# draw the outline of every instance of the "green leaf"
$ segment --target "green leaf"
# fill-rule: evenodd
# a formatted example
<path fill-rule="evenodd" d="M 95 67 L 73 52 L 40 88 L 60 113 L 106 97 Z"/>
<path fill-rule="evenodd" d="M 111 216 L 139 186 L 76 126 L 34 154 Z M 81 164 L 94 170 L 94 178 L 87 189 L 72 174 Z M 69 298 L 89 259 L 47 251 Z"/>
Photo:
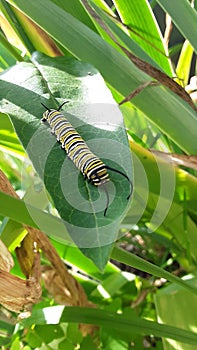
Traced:
<path fill-rule="evenodd" d="M 197 344 L 197 334 L 186 330 L 162 324 L 160 324 L 136 317 L 133 315 L 133 311 L 121 314 L 119 314 L 104 310 L 94 309 L 80 307 L 70 307 L 54 306 L 32 311 L 32 317 L 21 322 L 26 328 L 33 324 L 37 325 L 52 324 L 56 324 L 62 322 L 70 322 L 77 323 L 94 324 L 103 327 L 110 332 L 116 331 L 116 333 L 119 338 L 126 339 L 131 341 L 134 333 L 144 335 L 152 335 L 174 339 L 189 344 Z"/>
<path fill-rule="evenodd" d="M 36 2 L 29 2 L 21 0 L 9 0 L 9 2 L 16 6 L 40 26 L 76 57 L 83 61 L 88 62 L 95 66 L 99 71 L 107 82 L 125 97 L 142 84 L 153 79 L 140 70 L 122 54 L 107 43 L 93 31 L 92 31 L 69 14 L 58 7 L 48 0 L 38 0 Z M 140 109 L 166 134 L 186 152 L 194 154 L 197 152 L 197 146 L 196 139 L 197 135 L 196 128 L 196 113 L 191 107 L 176 95 L 162 86 L 147 88 L 140 94 L 131 101 Z"/>
<path fill-rule="evenodd" d="M 46 232 L 47 234 L 57 238 L 64 242 L 70 242 L 70 238 L 66 230 L 65 226 L 60 219 L 52 215 L 40 210 L 21 200 L 10 196 L 0 191 L 0 213 L 4 216 L 9 217 L 15 221 L 21 223 L 23 223 L 32 227 L 38 228 L 42 228 L 43 232 Z M 8 242 L 9 244 L 9 237 Z"/>
<path fill-rule="evenodd" d="M 148 262 L 137 256 L 117 247 L 115 247 L 112 252 L 111 257 L 116 260 L 130 266 L 135 267 L 135 268 L 146 272 L 158 277 L 164 278 L 183 287 L 184 288 L 195 294 L 197 294 L 197 288 L 187 283 L 181 279 L 176 276 L 149 262 Z"/>
<path fill-rule="evenodd" d="M 17 19 L 16 15 L 10 5 L 5 0 L 1 0 L 0 4 L 0 8 L 10 24 L 12 28 L 13 28 L 17 35 L 21 40 L 22 41 L 29 52 L 33 52 L 35 50 L 32 43 L 31 42 L 25 32 L 21 25 Z M 16 53 L 15 55 L 16 59 L 20 61 L 24 59 L 21 57 L 16 56 Z M 10 47 L 10 52 L 11 50 L 13 54 L 15 50 L 16 49 Z"/>
<path fill-rule="evenodd" d="M 186 290 L 174 284 L 172 284 L 163 289 L 161 289 L 155 294 L 154 299 L 156 306 L 157 313 L 158 317 L 163 323 L 172 325 L 176 327 L 180 327 L 186 330 L 195 329 L 196 323 L 196 316 L 197 308 L 196 310 L 197 300 L 197 296 L 191 294 Z M 163 339 L 164 344 L 166 349 L 171 350 L 179 347 L 185 350 L 196 350 L 196 345 L 191 346 L 187 346 L 180 343 L 175 344 L 167 339 Z M 184 278 L 190 285 L 197 286 L 197 280 L 191 276 L 185 276 Z"/>
<path fill-rule="evenodd" d="M 23 226 L 19 223 L 16 222 L 12 220 L 6 220 L 6 218 L 1 228 L 0 234 L 1 238 L 1 239 L 4 243 L 9 249 L 10 251 L 14 251 L 15 248 L 19 246 L 20 246 L 21 241 L 22 241 L 27 233 Z"/>
<path fill-rule="evenodd" d="M 21 241 L 22 241 L 27 233 L 27 231 L 22 224 L 17 222 L 10 219 L 4 219 L 3 223 L 1 226 L 0 232 L 1 236 L 1 239 L 8 248 L 10 251 L 14 251 L 16 247 L 20 246 Z M 38 190 L 34 183 L 31 187 L 30 185 L 26 191 L 25 196 L 26 197 L 23 197 L 24 204 L 29 202 L 30 203 L 32 207 L 34 207 L 38 209 L 44 209 L 48 204 L 48 199 L 45 192 L 44 188 L 40 188 L 38 185 Z M 9 211 L 13 210 L 12 206 Z M 21 210 L 24 212 L 24 216 L 25 214 L 25 210 Z M 14 207 L 14 211 L 18 211 L 15 209 Z M 43 212 L 41 212 L 42 216 Z M 27 207 L 28 209 L 28 204 Z"/>
<path fill-rule="evenodd" d="M 151 64 L 152 65 L 161 70 L 161 66 L 157 63 L 157 61 L 150 57 L 140 45 L 132 38 L 128 35 L 127 35 L 123 29 L 121 29 L 120 25 L 117 25 L 116 21 L 109 16 L 107 16 L 105 12 L 101 11 L 102 10 L 93 4 L 92 5 L 92 6 L 107 25 L 110 29 L 110 31 L 114 33 L 119 40 L 120 43 L 124 43 L 131 52 L 136 56 Z M 168 66 L 168 72 L 171 76 L 172 74 L 171 69 L 170 71 Z M 166 66 L 163 61 L 163 64 L 164 68 Z M 166 61 L 166 57 L 165 60 L 163 59 L 165 61 Z M 162 66 L 162 71 L 163 69 L 163 67 Z"/>
<path fill-rule="evenodd" d="M 47 344 L 53 341 L 54 339 L 61 338 L 64 336 L 64 333 L 60 326 L 61 325 L 45 325 L 39 326 L 41 325 L 37 325 L 36 327 L 35 325 L 34 331 L 42 341 L 43 342 L 46 344 Z"/>
<path fill-rule="evenodd" d="M 144 335 L 145 334 L 153 334 L 160 337 L 165 337 L 178 340 L 182 339 L 183 342 L 190 344 L 196 344 L 197 340 L 197 334 L 181 329 L 174 327 L 160 324 L 146 320 L 144 320 L 129 314 L 118 314 L 103 310 L 83 308 L 71 307 L 65 307 L 62 314 L 60 321 L 63 322 L 75 322 L 91 324 L 95 324 L 104 327 L 110 332 L 110 330 L 116 331 L 116 334 L 120 337 L 124 339 L 132 340 L 133 333 Z"/>
<path fill-rule="evenodd" d="M 197 34 L 197 25 L 196 27 L 197 19 L 197 14 L 194 8 L 191 6 L 189 1 L 185 0 L 179 1 L 176 5 L 170 0 L 158 0 L 158 2 L 164 10 L 165 11 L 172 17 L 173 21 L 177 27 L 183 35 L 191 44 L 196 52 L 197 52 L 197 44 L 196 40 Z"/>
<path fill-rule="evenodd" d="M 73 1 L 67 0 L 52 0 L 54 4 L 55 4 L 58 6 L 62 9 L 69 13 L 73 16 L 79 20 L 87 26 L 93 30 L 96 31 L 96 29 L 88 14 L 85 10 L 82 4 L 79 0 L 71 0 Z"/>
<path fill-rule="evenodd" d="M 93 336 L 92 338 L 89 334 L 88 336 L 85 337 L 80 345 L 80 350 L 87 350 L 85 349 L 92 350 L 97 350 L 98 348 L 94 342 Z M 66 348 L 62 349 L 63 350 Z"/>
<path fill-rule="evenodd" d="M 105 279 L 105 276 L 108 276 L 117 272 L 119 272 L 119 270 L 116 266 L 109 262 L 108 263 L 105 268 L 104 273 L 101 273 L 97 267 L 86 257 L 85 257 L 77 247 L 70 246 L 66 246 L 58 242 L 53 240 L 52 242 L 59 255 L 69 263 L 70 265 L 75 266 L 77 260 L 77 265 L 79 270 L 85 272 L 85 274 L 91 276 L 92 278 L 97 280 L 97 281 Z"/>
<path fill-rule="evenodd" d="M 16 60 L 13 58 L 15 58 L 19 61 L 23 61 L 23 60 L 16 49 L 11 45 L 2 33 L 0 33 L 0 53 L 1 51 L 0 58 L 0 67 L 1 69 L 5 69 L 12 65 L 16 63 Z"/>
<path fill-rule="evenodd" d="M 191 68 L 191 64 L 193 55 L 193 49 L 189 42 L 186 40 L 183 45 L 181 51 L 178 63 L 176 68 L 177 80 L 179 80 L 181 85 L 184 87 L 185 86 L 189 83 L 189 77 Z"/>
<path fill-rule="evenodd" d="M 163 42 L 163 38 L 161 34 L 160 30 L 150 6 L 148 1 L 144 0 L 139 1 L 127 0 L 128 1 L 120 0 L 114 0 L 115 5 L 122 22 L 128 26 L 128 32 L 130 36 L 135 40 L 144 51 L 152 57 L 155 62 L 157 62 L 160 67 L 164 72 L 170 76 L 172 75 L 172 69 L 169 61 L 167 57 L 168 54 Z"/>
<path fill-rule="evenodd" d="M 3 99 L 2 110 L 10 115 L 16 131 L 33 164 L 51 197 L 73 240 L 83 251 L 90 258 L 101 268 L 105 266 L 113 243 L 116 237 L 120 222 L 128 205 L 127 199 L 130 189 L 128 181 L 119 174 L 110 172 L 111 182 L 108 187 L 110 198 L 110 205 L 105 218 L 104 213 L 106 202 L 105 193 L 85 182 L 82 175 L 70 160 L 66 158 L 66 154 L 56 141 L 55 137 L 50 134 L 50 129 L 40 123 L 41 118 L 44 111 L 41 102 L 50 107 L 56 108 L 65 98 L 70 100 L 67 109 L 70 113 L 65 113 L 68 119 L 78 131 L 88 144 L 91 150 L 108 165 L 121 170 L 131 176 L 131 167 L 130 152 L 121 114 L 99 74 L 90 65 L 81 63 L 71 58 L 60 57 L 53 59 L 40 54 L 34 54 L 32 63 L 23 63 L 18 65 L 1 75 L 1 95 Z M 49 101 L 39 96 L 51 97 Z"/>
<path fill-rule="evenodd" d="M 26 327 L 29 327 L 33 325 L 53 325 L 58 324 L 61 322 L 60 321 L 64 307 L 63 305 L 56 305 L 58 306 L 47 307 L 33 310 L 32 313 L 31 317 L 25 319 L 20 322 Z"/>
<path fill-rule="evenodd" d="M 14 130 L 11 122 L 7 115 L 1 113 L 0 118 L 1 125 L 0 132 L 0 146 L 4 151 L 6 148 L 6 151 L 10 152 L 24 156 L 24 150 L 20 143 Z"/>

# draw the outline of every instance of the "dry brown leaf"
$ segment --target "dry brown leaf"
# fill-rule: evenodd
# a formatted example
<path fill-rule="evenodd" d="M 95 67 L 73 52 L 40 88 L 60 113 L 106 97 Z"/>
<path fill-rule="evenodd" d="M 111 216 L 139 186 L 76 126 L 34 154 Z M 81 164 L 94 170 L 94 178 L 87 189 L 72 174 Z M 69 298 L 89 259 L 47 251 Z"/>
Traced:
<path fill-rule="evenodd" d="M 175 165 L 179 165 L 193 169 L 197 170 L 197 156 L 193 155 L 190 156 L 181 154 L 169 153 L 164 152 L 152 149 L 149 150 L 157 156 L 165 160 L 166 162 L 171 163 Z"/>
<path fill-rule="evenodd" d="M 43 266 L 42 271 L 42 278 L 44 282 L 45 287 L 53 297 L 54 299 L 57 303 L 69 306 L 74 306 L 75 302 L 69 290 L 67 289 L 60 276 L 55 269 L 49 266 Z"/>
<path fill-rule="evenodd" d="M 48 286 L 50 283 L 55 283 L 55 286 L 50 288 L 50 293 L 53 294 L 54 298 L 59 298 L 59 302 L 64 301 L 70 305 L 92 307 L 93 305 L 88 300 L 84 290 L 80 284 L 74 278 L 68 271 L 64 263 L 60 258 L 55 249 L 48 238 L 44 233 L 39 230 L 26 225 L 24 225 L 33 242 L 37 242 L 38 246 L 43 252 L 45 256 L 49 261 L 53 267 L 50 267 L 50 275 L 47 271 L 48 267 L 46 268 L 46 272 L 44 278 Z M 5 175 L 0 170 L 0 190 L 4 192 L 17 198 L 18 197 Z M 39 280 L 40 276 L 39 275 L 40 271 L 37 267 L 37 277 L 35 277 L 35 280 Z M 27 254 L 25 247 L 24 252 L 19 252 L 21 261 L 23 254 Z M 30 266 L 25 272 L 27 274 L 30 270 Z M 28 242 L 27 246 L 30 244 Z"/>
<path fill-rule="evenodd" d="M 34 277 L 32 277 L 28 280 L 24 280 L 5 271 L 0 270 L 0 303 L 5 307 L 10 310 L 18 313 L 25 309 L 29 310 L 34 303 L 38 302 L 41 294 L 41 289 L 40 284 L 36 281 Z"/>
<path fill-rule="evenodd" d="M 10 253 L 4 243 L 0 240 L 0 268 L 1 270 L 9 272 L 14 265 L 14 262 L 12 257 Z"/>
<path fill-rule="evenodd" d="M 66 267 L 48 238 L 44 233 L 39 230 L 26 225 L 24 225 L 31 239 L 24 243 L 24 251 L 17 250 L 17 254 L 21 257 L 19 259 L 21 262 L 24 256 L 28 255 L 27 249 L 30 249 L 32 242 L 36 242 L 53 267 L 47 266 L 43 268 L 43 277 L 46 288 L 47 288 L 57 302 L 66 305 L 89 307 L 96 307 L 93 303 L 89 302 L 83 288 L 68 271 Z M 40 280 L 40 269 L 39 254 L 34 251 L 34 260 L 32 268 L 32 277 L 31 277 L 25 281 L 15 276 L 13 276 L 7 273 L 6 278 L 0 272 L 0 303 L 8 309 L 17 312 L 25 311 L 18 317 L 23 318 L 29 317 L 32 304 L 38 302 L 42 292 L 41 287 L 38 281 Z M 18 199 L 18 197 L 8 180 L 2 171 L 0 169 L 0 190 Z M 80 324 L 79 328 L 84 336 L 88 334 L 93 334 L 97 327 L 93 325 Z M 31 264 L 26 268 L 22 264 L 25 274 L 29 275 L 31 268 Z M 1 277 L 4 282 L 1 285 Z"/>
<path fill-rule="evenodd" d="M 44 283 L 45 287 L 54 298 L 56 302 L 64 305 L 71 306 L 92 306 L 92 303 L 88 302 L 87 298 L 80 284 L 75 280 L 71 274 L 67 271 L 67 283 L 65 284 L 62 279 L 60 275 L 58 273 L 53 267 L 49 266 L 43 266 L 42 269 L 42 276 Z M 69 280 L 73 285 L 73 281 L 74 281 L 75 289 L 75 293 L 70 293 L 74 290 L 69 288 Z"/>

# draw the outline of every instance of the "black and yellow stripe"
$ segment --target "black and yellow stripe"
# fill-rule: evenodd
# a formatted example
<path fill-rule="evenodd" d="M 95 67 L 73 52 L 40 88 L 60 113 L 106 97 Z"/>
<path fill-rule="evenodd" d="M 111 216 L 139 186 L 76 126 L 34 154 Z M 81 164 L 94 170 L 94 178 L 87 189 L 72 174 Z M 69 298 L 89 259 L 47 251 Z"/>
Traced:
<path fill-rule="evenodd" d="M 65 150 L 68 156 L 71 160 L 81 172 L 86 179 L 95 186 L 100 186 L 102 185 L 106 193 L 107 199 L 107 204 L 104 213 L 105 217 L 108 208 L 109 202 L 109 197 L 105 185 L 110 179 L 107 170 L 111 170 L 116 172 L 124 176 L 129 182 L 131 186 L 131 190 L 128 199 L 131 195 L 132 191 L 132 184 L 130 180 L 127 175 L 118 170 L 112 168 L 106 165 L 94 154 L 90 150 L 86 143 L 70 123 L 60 111 L 61 107 L 67 102 L 64 102 L 57 110 L 53 109 L 49 109 L 43 104 L 42 104 L 46 109 L 43 115 L 42 121 L 47 121 L 52 129 L 52 133 L 56 135 L 57 139 Z"/>

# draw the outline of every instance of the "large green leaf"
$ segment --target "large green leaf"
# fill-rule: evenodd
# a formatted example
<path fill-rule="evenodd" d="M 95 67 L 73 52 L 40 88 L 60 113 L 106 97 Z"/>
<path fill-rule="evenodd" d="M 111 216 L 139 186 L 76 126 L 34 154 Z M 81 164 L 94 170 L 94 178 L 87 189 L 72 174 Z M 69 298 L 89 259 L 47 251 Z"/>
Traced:
<path fill-rule="evenodd" d="M 112 244 L 116 238 L 118 228 L 128 203 L 127 198 L 130 191 L 129 185 L 126 179 L 117 173 L 109 173 L 113 182 L 109 183 L 108 189 L 110 197 L 110 205 L 105 218 L 104 213 L 106 202 L 106 197 L 104 192 L 85 182 L 82 175 L 68 158 L 46 126 L 41 124 L 40 120 L 44 111 L 41 102 L 50 107 L 57 108 L 58 104 L 68 98 L 70 102 L 67 107 L 71 114 L 66 113 L 67 118 L 74 125 L 93 151 L 109 165 L 128 173 L 131 178 L 131 167 L 130 152 L 120 111 L 114 102 L 110 93 L 100 75 L 88 64 L 81 63 L 71 58 L 60 57 L 53 59 L 40 54 L 35 54 L 31 63 L 22 63 L 15 66 L 1 75 L 1 85 L 0 96 L 2 100 L 2 111 L 9 114 L 19 137 L 51 197 L 73 240 L 86 254 L 92 258 L 99 267 L 103 268 L 107 260 Z"/>
<path fill-rule="evenodd" d="M 47 324 L 55 324 L 63 322 L 85 323 L 90 324 L 95 324 L 105 328 L 110 332 L 116 332 L 116 335 L 121 339 L 126 339 L 132 341 L 134 334 L 140 334 L 142 335 L 147 334 L 174 339 L 190 344 L 196 344 L 197 340 L 197 335 L 193 332 L 167 325 L 157 323 L 134 316 L 131 309 L 124 313 L 126 314 L 119 314 L 104 310 L 86 308 L 54 306 L 42 309 L 34 310 L 31 318 L 21 321 L 27 327 L 34 324 L 42 325 Z"/>
<path fill-rule="evenodd" d="M 46 31 L 75 56 L 94 65 L 99 71 L 108 83 L 124 96 L 128 95 L 136 88 L 152 79 L 140 70 L 127 58 L 107 43 L 93 31 L 68 13 L 57 6 L 48 0 L 38 0 L 35 2 L 29 2 L 21 0 L 9 0 L 10 3 L 17 7 Z M 167 89 L 161 86 L 147 88 L 140 94 L 133 99 L 133 103 L 140 109 L 165 133 L 186 152 L 195 154 L 197 150 L 196 135 L 197 137 L 196 126 L 196 113 L 191 107 L 176 95 Z"/>

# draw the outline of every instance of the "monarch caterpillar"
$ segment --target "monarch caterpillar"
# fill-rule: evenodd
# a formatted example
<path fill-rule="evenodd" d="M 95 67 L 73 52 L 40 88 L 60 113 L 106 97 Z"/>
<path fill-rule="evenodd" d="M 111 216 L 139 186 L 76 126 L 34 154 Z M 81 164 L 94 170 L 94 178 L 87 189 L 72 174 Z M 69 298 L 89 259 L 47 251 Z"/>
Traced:
<path fill-rule="evenodd" d="M 52 130 L 51 132 L 55 134 L 57 138 L 57 141 L 61 143 L 62 147 L 66 152 L 68 156 L 78 169 L 80 170 L 84 177 L 84 179 L 91 183 L 95 186 L 102 186 L 106 194 L 107 201 L 106 206 L 104 212 L 104 216 L 106 216 L 106 213 L 109 206 L 109 195 L 105 186 L 105 185 L 110 179 L 107 170 L 110 170 L 120 174 L 126 178 L 130 184 L 130 193 L 127 199 L 129 199 L 132 193 L 132 183 L 128 176 L 122 172 L 116 169 L 110 167 L 105 164 L 95 155 L 91 151 L 85 142 L 79 134 L 65 117 L 64 115 L 60 113 L 60 110 L 64 104 L 69 101 L 65 101 L 65 102 L 61 104 L 57 110 L 49 108 L 42 103 L 41 103 L 46 110 L 43 114 L 42 121 L 44 122 L 48 122 Z"/>

